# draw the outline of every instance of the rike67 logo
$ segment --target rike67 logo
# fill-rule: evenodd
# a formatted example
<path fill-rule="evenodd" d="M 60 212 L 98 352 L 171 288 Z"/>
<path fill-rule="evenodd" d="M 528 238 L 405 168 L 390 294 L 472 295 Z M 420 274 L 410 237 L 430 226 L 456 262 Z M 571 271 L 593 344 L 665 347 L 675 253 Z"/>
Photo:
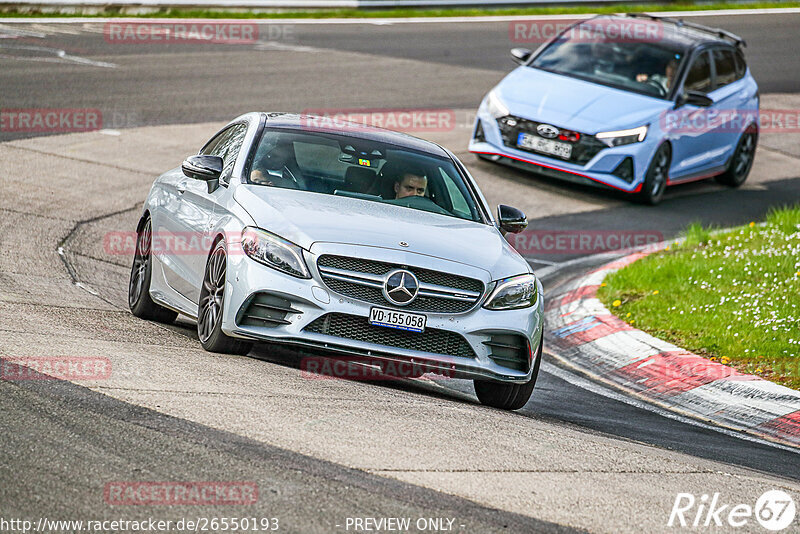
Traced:
<path fill-rule="evenodd" d="M 745 527 L 749 533 L 758 530 L 754 523 L 753 519 L 766 530 L 775 532 L 784 530 L 793 524 L 796 514 L 796 506 L 792 497 L 786 492 L 779 490 L 771 490 L 766 492 L 757 499 L 755 505 L 725 503 L 720 497 L 720 493 L 704 494 L 699 497 L 689 493 L 679 493 L 674 502 L 667 525 L 671 527 L 684 527 L 697 529 L 699 527 Z"/>

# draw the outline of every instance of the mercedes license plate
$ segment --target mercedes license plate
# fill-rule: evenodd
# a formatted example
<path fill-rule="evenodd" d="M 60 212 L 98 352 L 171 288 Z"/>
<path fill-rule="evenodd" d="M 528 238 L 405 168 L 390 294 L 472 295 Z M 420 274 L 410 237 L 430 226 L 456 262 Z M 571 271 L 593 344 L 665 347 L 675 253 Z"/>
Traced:
<path fill-rule="evenodd" d="M 423 332 L 426 324 L 426 316 L 422 314 L 417 314 L 382 308 L 372 307 L 370 311 L 369 324 L 415 332 Z"/>

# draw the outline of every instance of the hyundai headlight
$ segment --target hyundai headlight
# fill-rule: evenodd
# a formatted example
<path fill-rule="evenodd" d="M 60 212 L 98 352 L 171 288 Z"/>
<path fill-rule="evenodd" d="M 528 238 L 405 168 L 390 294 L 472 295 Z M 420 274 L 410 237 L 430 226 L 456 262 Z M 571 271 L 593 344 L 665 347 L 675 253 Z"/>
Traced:
<path fill-rule="evenodd" d="M 646 137 L 648 129 L 647 125 L 635 128 L 623 130 L 604 132 L 598 133 L 594 136 L 603 143 L 610 147 L 612 147 L 634 143 L 643 141 Z"/>
<path fill-rule="evenodd" d="M 263 230 L 252 227 L 246 227 L 242 233 L 242 247 L 247 256 L 258 262 L 293 276 L 301 278 L 311 278 L 302 254 L 302 248 L 280 237 Z"/>
<path fill-rule="evenodd" d="M 495 90 L 489 92 L 484 100 L 487 112 L 495 119 L 509 115 L 510 111 L 499 98 Z"/>
<path fill-rule="evenodd" d="M 484 308 L 492 310 L 508 310 L 525 308 L 533 306 L 537 303 L 538 295 L 538 291 L 536 279 L 533 274 L 526 274 L 508 278 L 498 281 L 494 289 L 484 305 Z"/>

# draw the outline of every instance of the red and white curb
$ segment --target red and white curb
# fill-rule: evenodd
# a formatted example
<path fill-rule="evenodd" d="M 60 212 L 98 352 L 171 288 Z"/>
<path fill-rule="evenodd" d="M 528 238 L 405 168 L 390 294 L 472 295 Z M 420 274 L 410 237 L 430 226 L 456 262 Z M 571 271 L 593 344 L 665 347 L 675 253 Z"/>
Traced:
<path fill-rule="evenodd" d="M 564 363 L 611 384 L 635 396 L 684 415 L 793 447 L 800 447 L 800 392 L 778 385 L 754 375 L 743 374 L 728 366 L 709 360 L 649 335 L 613 315 L 596 297 L 596 292 L 607 275 L 651 253 L 654 249 L 631 254 L 606 264 L 561 286 L 545 305 L 551 352 Z"/>

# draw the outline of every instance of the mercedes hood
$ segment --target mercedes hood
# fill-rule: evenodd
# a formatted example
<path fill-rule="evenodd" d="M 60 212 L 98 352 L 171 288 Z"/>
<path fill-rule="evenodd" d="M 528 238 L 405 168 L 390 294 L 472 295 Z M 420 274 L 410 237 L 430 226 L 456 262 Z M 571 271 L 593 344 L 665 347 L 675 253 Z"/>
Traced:
<path fill-rule="evenodd" d="M 236 187 L 234 198 L 250 215 L 259 227 L 278 235 L 309 251 L 315 242 L 346 244 L 397 250 L 429 256 L 480 268 L 488 272 L 491 279 L 498 279 L 531 271 L 528 264 L 508 243 L 494 226 L 404 207 L 339 196 L 265 186 L 243 184 Z M 409 245 L 401 248 L 400 241 Z"/>

